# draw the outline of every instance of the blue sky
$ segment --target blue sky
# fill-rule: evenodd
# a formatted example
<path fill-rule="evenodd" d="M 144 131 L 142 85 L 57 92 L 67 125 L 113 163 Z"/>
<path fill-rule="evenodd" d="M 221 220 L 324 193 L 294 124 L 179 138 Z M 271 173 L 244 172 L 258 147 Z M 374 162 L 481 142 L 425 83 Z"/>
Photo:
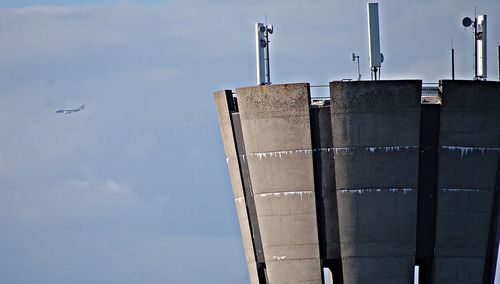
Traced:
<path fill-rule="evenodd" d="M 75 6 L 92 5 L 115 4 L 117 5 L 125 3 L 131 4 L 134 3 L 142 5 L 147 4 L 158 4 L 172 2 L 167 0 L 125 0 L 127 1 L 119 0 L 108 0 L 104 1 L 100 0 L 53 0 L 49 1 L 39 0 L 0 0 L 0 7 L 13 7 L 17 8 L 34 6 L 35 5 L 52 5 Z"/>
<path fill-rule="evenodd" d="M 360 55 L 363 78 L 368 78 L 365 1 L 288 0 L 268 1 L 190 0 L 150 1 L 0 1 L 0 153 L 0 274 L 6 283 L 244 283 L 248 276 L 212 96 L 214 90 L 255 84 L 253 25 L 267 14 L 276 31 L 271 40 L 272 82 L 303 82 L 326 84 L 332 80 L 356 77 L 356 66 L 351 60 L 352 51 Z M 449 50 L 452 36 L 455 41 L 457 78 L 472 78 L 472 34 L 461 27 L 461 18 L 473 15 L 474 4 L 489 17 L 489 78 L 496 79 L 494 46 L 500 43 L 500 2 L 494 1 L 439 0 L 409 1 L 385 0 L 380 3 L 382 50 L 386 59 L 382 72 L 382 79 L 421 78 L 430 83 L 450 76 Z M 85 111 L 69 116 L 55 115 L 54 109 L 76 107 L 86 103 Z"/>

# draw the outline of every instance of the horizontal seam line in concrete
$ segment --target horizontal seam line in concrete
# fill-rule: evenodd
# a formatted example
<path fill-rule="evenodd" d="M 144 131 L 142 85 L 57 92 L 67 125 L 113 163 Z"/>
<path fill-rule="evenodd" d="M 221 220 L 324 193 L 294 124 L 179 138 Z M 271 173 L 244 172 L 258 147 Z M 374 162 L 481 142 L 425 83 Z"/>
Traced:
<path fill-rule="evenodd" d="M 253 196 L 264 197 L 270 196 L 291 195 L 291 196 L 295 195 L 299 196 L 304 194 L 309 195 L 314 193 L 314 190 L 305 190 L 303 191 L 284 191 L 272 192 L 254 193 Z"/>
<path fill-rule="evenodd" d="M 434 258 L 440 257 L 443 258 L 461 258 L 478 259 L 483 259 L 487 257 L 477 256 L 455 256 L 439 255 L 435 255 Z"/>
<path fill-rule="evenodd" d="M 467 146 L 455 146 L 443 145 L 439 145 L 440 148 L 453 151 L 461 151 L 465 152 L 472 151 L 480 151 L 484 152 L 485 151 L 489 151 L 500 152 L 500 147 L 487 147 Z"/>
<path fill-rule="evenodd" d="M 291 262 L 295 261 L 312 260 L 317 260 L 319 259 L 319 255 L 317 258 L 304 258 L 288 259 L 266 259 L 266 262 Z"/>
<path fill-rule="evenodd" d="M 285 247 L 289 247 L 294 246 L 292 247 L 309 246 L 318 246 L 318 243 L 316 242 L 312 243 L 308 243 L 292 244 L 274 245 L 268 245 L 263 248 L 267 249 L 274 248 Z"/>
<path fill-rule="evenodd" d="M 402 191 L 413 191 L 417 188 L 407 187 L 388 187 L 384 188 L 338 188 L 337 191 L 346 192 L 352 191 L 355 192 L 359 191 L 374 192 L 389 191 L 393 191 L 393 192 L 401 190 Z"/>
<path fill-rule="evenodd" d="M 440 186 L 439 191 L 446 192 L 461 192 L 459 193 L 467 192 L 471 192 L 490 191 L 494 191 L 494 188 L 447 188 L 441 187 Z"/>
<path fill-rule="evenodd" d="M 385 258 L 402 257 L 406 257 L 413 258 L 414 256 L 414 254 L 401 255 L 397 254 L 397 255 L 387 255 L 382 256 L 374 255 L 368 255 L 362 256 L 364 255 L 356 256 L 341 256 L 342 259 L 349 258 Z"/>
<path fill-rule="evenodd" d="M 421 146 L 409 145 L 401 145 L 399 146 L 362 146 L 340 147 L 328 147 L 322 148 L 300 149 L 285 150 L 273 151 L 259 152 L 249 153 L 243 154 L 238 156 L 243 158 L 249 156 L 269 155 L 273 156 L 274 155 L 278 156 L 285 155 L 289 155 L 297 153 L 302 154 L 308 154 L 312 152 L 324 151 L 328 152 L 333 151 L 337 153 L 341 151 L 364 150 L 372 152 L 380 150 L 391 151 L 396 152 L 404 150 L 417 149 Z M 227 156 L 225 159 L 236 158 L 237 156 Z"/>
<path fill-rule="evenodd" d="M 472 214 L 488 214 L 488 212 L 492 212 L 490 210 L 478 211 L 480 210 L 473 211 L 459 210 L 455 210 L 439 209 L 438 212 L 446 212 L 455 213 Z"/>
<path fill-rule="evenodd" d="M 416 113 L 420 114 L 421 112 L 421 104 L 419 103 L 417 108 L 415 110 L 401 111 L 387 111 L 372 109 L 370 109 L 370 111 L 349 112 L 344 112 L 332 111 L 331 113 L 332 117 L 333 115 L 344 114 L 371 114 L 375 113 L 380 114 L 386 114 L 405 113 Z M 334 107 L 335 106 L 331 107 L 334 108 Z M 369 109 L 368 106 L 367 109 Z"/>

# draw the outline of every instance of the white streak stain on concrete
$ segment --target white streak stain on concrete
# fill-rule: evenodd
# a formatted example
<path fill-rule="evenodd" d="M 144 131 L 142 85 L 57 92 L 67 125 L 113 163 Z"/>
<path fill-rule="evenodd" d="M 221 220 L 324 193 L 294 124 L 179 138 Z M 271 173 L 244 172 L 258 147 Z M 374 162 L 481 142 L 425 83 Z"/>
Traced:
<path fill-rule="evenodd" d="M 286 256 L 273 256 L 272 259 L 275 260 L 279 261 L 282 260 L 286 259 Z"/>
<path fill-rule="evenodd" d="M 331 152 L 338 153 L 342 152 L 347 153 L 351 152 L 355 150 L 361 149 L 369 151 L 373 153 L 377 151 L 394 152 L 404 150 L 415 149 L 420 147 L 418 146 L 377 146 L 375 147 L 335 147 L 312 149 L 304 149 L 288 150 L 276 151 L 264 152 L 248 153 L 240 156 L 244 158 L 247 156 L 254 156 L 259 158 L 259 160 L 270 158 L 281 158 L 292 155 L 299 154 L 305 155 L 306 154 L 310 154 L 314 152 L 325 152 L 329 153 Z"/>
<path fill-rule="evenodd" d="M 249 153 L 240 155 L 245 162 L 247 156 L 255 156 L 259 158 L 259 160 L 270 158 L 281 158 L 292 155 L 297 154 L 310 154 L 314 152 L 325 152 L 329 153 L 332 152 L 336 154 L 339 153 L 349 153 L 355 150 L 363 149 L 372 153 L 380 151 L 389 152 L 398 152 L 404 150 L 416 149 L 421 148 L 418 146 L 376 146 L 372 147 L 335 147 L 312 149 L 304 149 L 288 150 L 264 152 L 253 153 Z M 460 151 L 462 159 L 466 155 L 475 151 L 479 151 L 483 155 L 487 152 L 496 152 L 500 153 L 500 148 L 490 147 L 477 147 L 455 146 L 441 146 L 442 149 L 456 151 Z M 226 158 L 226 162 L 229 162 L 229 159 L 236 158 L 235 156 L 230 156 Z"/>
<path fill-rule="evenodd" d="M 265 193 L 255 194 L 253 195 L 259 197 L 263 198 L 272 197 L 276 198 L 285 197 L 300 197 L 301 202 L 302 201 L 305 194 L 307 196 L 311 196 L 313 195 L 313 191 L 295 191 L 293 192 L 283 192 Z"/>
<path fill-rule="evenodd" d="M 378 146 L 376 147 L 366 147 L 365 149 L 371 152 L 371 153 L 375 153 L 376 151 L 393 152 L 398 152 L 402 150 L 417 149 L 420 147 L 418 146 Z"/>
<path fill-rule="evenodd" d="M 239 203 L 243 202 L 244 201 L 244 197 L 238 197 L 234 199 L 236 200 L 235 201 Z"/>
<path fill-rule="evenodd" d="M 358 194 L 371 193 L 378 193 L 386 191 L 391 192 L 395 192 L 393 193 L 399 192 L 403 192 L 403 194 L 406 194 L 411 192 L 415 190 L 411 188 L 383 188 L 385 189 L 379 188 L 375 188 L 373 189 L 343 189 L 339 191 L 342 193 L 354 193 Z"/>
<path fill-rule="evenodd" d="M 461 155 L 461 159 L 462 158 L 466 155 L 475 151 L 481 152 L 482 156 L 483 155 L 487 152 L 495 152 L 500 153 L 500 148 L 490 147 L 476 147 L 458 146 L 441 146 L 442 149 L 454 151 L 460 151 Z"/>
<path fill-rule="evenodd" d="M 441 188 L 440 191 L 445 192 L 479 192 L 479 189 L 465 189 L 449 188 Z"/>

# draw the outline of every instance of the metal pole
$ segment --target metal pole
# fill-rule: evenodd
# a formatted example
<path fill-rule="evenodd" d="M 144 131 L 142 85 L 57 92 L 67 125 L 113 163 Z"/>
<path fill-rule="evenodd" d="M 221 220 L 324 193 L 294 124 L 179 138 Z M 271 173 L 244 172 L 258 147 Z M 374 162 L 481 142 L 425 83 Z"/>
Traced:
<path fill-rule="evenodd" d="M 269 33 L 266 25 L 266 30 L 265 34 L 266 40 L 266 78 L 267 84 L 271 84 L 270 75 L 270 69 L 269 52 Z"/>
<path fill-rule="evenodd" d="M 451 51 L 452 69 L 452 80 L 455 80 L 455 72 L 454 57 L 454 48 L 452 48 Z"/>
<path fill-rule="evenodd" d="M 498 68 L 498 80 L 500 83 L 500 44 L 497 48 L 497 54 L 498 66 L 497 64 Z"/>
<path fill-rule="evenodd" d="M 477 80 L 478 78 L 478 73 L 477 56 L 477 17 L 475 17 L 474 22 L 474 80 Z"/>
<path fill-rule="evenodd" d="M 356 56 L 357 61 L 358 77 L 358 81 L 362 80 L 361 79 L 360 67 L 359 56 Z"/>

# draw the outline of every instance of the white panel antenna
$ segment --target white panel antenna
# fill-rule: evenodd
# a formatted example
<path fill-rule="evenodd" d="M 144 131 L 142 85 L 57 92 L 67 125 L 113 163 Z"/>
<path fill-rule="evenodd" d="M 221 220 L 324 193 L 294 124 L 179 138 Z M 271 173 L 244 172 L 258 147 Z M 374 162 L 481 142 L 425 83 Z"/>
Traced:
<path fill-rule="evenodd" d="M 477 53 L 476 57 L 477 75 L 476 73 L 477 79 L 481 79 L 485 80 L 487 77 L 487 15 L 479 15 L 476 20 L 477 24 L 476 39 L 476 47 Z"/>
<path fill-rule="evenodd" d="M 270 75 L 269 47 L 269 34 L 273 34 L 273 25 L 266 25 L 262 23 L 256 23 L 255 27 L 256 37 L 256 52 L 257 74 L 257 84 L 260 85 L 271 84 Z"/>
<path fill-rule="evenodd" d="M 377 80 L 377 72 L 381 66 L 382 60 L 382 56 L 380 50 L 380 43 L 379 22 L 378 7 L 378 3 L 367 3 L 368 20 L 369 40 L 369 57 L 370 65 L 372 73 L 372 79 Z"/>

